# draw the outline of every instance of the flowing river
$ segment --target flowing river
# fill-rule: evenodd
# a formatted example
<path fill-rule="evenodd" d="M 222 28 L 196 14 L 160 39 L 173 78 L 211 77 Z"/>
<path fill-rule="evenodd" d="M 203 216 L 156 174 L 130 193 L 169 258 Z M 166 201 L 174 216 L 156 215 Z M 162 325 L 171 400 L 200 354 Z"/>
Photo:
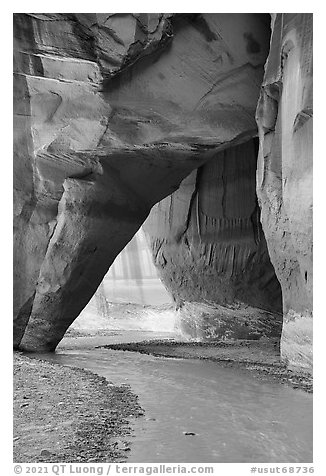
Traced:
<path fill-rule="evenodd" d="M 149 332 L 112 332 L 110 336 L 72 339 L 65 337 L 55 354 L 40 354 L 35 356 L 64 365 L 88 369 L 116 384 L 128 384 L 139 397 L 139 401 L 145 412 L 145 416 L 133 421 L 132 447 L 127 462 L 169 462 L 173 463 L 190 462 L 218 462 L 305 463 L 312 462 L 312 395 L 268 379 L 263 380 L 248 370 L 224 367 L 218 363 L 198 360 L 172 359 L 125 351 L 94 348 L 103 344 L 143 340 L 149 337 Z"/>

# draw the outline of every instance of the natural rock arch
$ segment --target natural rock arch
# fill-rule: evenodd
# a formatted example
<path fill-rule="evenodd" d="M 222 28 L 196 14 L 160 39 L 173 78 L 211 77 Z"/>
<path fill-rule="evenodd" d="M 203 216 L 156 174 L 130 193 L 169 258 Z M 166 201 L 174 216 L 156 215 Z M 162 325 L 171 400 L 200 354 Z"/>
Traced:
<path fill-rule="evenodd" d="M 260 14 L 75 14 L 15 14 L 15 122 L 14 127 L 15 177 L 14 346 L 26 350 L 54 350 L 69 326 L 90 299 L 114 259 L 141 225 L 154 205 L 177 189 L 184 178 L 207 161 L 218 160 L 224 150 L 246 143 L 257 134 L 255 112 L 261 85 L 263 85 L 258 111 L 260 138 L 260 164 L 264 161 L 266 134 L 265 117 L 277 109 L 277 102 L 265 103 L 273 64 L 281 61 L 283 40 L 292 30 L 301 40 L 296 58 L 278 76 L 280 82 L 309 55 L 310 31 L 309 15 L 284 15 L 281 22 L 278 15 L 272 17 L 272 48 L 264 81 L 264 65 L 269 51 L 270 29 L 268 15 Z M 264 229 L 267 202 L 261 192 L 263 188 L 259 182 L 258 189 Z M 299 89 L 310 84 L 311 72 L 305 69 Z M 311 119 L 308 93 L 303 116 Z M 277 262 L 278 251 L 269 249 L 273 265 Z M 292 254 L 299 251 L 295 245 Z"/>

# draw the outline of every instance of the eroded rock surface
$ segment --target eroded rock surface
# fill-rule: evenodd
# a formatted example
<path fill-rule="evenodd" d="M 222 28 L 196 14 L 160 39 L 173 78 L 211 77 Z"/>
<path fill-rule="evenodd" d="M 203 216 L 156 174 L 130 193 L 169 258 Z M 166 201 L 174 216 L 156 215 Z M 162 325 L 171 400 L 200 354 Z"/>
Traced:
<path fill-rule="evenodd" d="M 183 181 L 178 191 L 154 206 L 144 226 L 150 238 L 154 260 L 163 281 L 172 294 L 179 308 L 180 326 L 184 334 L 200 339 L 223 338 L 234 338 L 257 339 L 263 337 L 280 337 L 282 324 L 282 297 L 281 290 L 268 254 L 265 238 L 262 230 L 256 194 L 256 177 L 257 143 L 252 140 L 244 144 L 229 148 L 221 152 Z"/>
<path fill-rule="evenodd" d="M 269 44 L 269 21 L 267 15 L 249 14 L 205 14 L 201 15 L 129 14 L 14 14 L 15 174 L 15 259 L 14 264 L 15 306 L 14 345 L 26 350 L 53 350 L 69 326 L 90 299 L 113 260 L 141 225 L 153 205 L 178 188 L 181 181 L 194 169 L 213 156 L 217 150 L 248 139 L 256 133 L 255 110 Z"/>
<path fill-rule="evenodd" d="M 272 33 L 270 53 L 267 62 L 257 113 L 260 142 L 257 177 L 257 191 L 262 212 L 262 223 L 265 232 L 271 259 L 282 287 L 284 320 L 281 344 L 281 352 L 283 359 L 294 365 L 311 368 L 312 364 L 312 224 L 312 130 L 312 14 L 278 14 L 272 16 Z"/>
<path fill-rule="evenodd" d="M 155 256 L 164 280 L 187 315 L 201 316 L 198 322 L 209 322 L 203 326 L 188 322 L 189 333 L 198 332 L 200 338 L 223 333 L 227 336 L 256 338 L 263 335 L 277 335 L 280 331 L 281 293 L 271 263 L 282 289 L 284 321 L 281 343 L 282 358 L 291 364 L 311 368 L 312 330 L 312 14 L 272 14 L 270 41 L 270 15 L 255 14 L 14 14 L 14 23 L 14 346 L 26 350 L 53 350 L 94 293 L 114 259 L 132 237 L 148 215 L 153 205 L 177 190 L 181 182 L 192 172 L 175 195 L 156 208 L 157 230 L 151 231 Z M 256 152 L 252 138 L 257 136 L 255 108 L 260 141 L 256 185 L 261 218 L 255 195 Z"/>

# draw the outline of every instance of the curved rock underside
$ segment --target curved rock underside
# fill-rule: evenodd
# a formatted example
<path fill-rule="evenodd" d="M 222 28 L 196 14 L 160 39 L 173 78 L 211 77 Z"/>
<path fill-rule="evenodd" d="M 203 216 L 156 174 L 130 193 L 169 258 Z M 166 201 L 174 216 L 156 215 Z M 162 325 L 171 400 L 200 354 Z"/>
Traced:
<path fill-rule="evenodd" d="M 199 328 L 199 337 L 222 335 L 227 337 L 254 338 L 279 335 L 281 330 L 282 296 L 286 323 L 282 336 L 282 354 L 290 363 L 310 365 L 310 350 L 306 332 L 311 322 L 311 88 L 311 15 L 272 15 L 272 35 L 270 44 L 270 15 L 258 14 L 14 14 L 14 228 L 14 346 L 26 350 L 53 350 L 94 293 L 111 264 L 147 217 L 153 205 L 175 192 L 154 208 L 149 223 L 155 258 L 166 283 L 183 313 L 181 321 L 191 334 Z M 259 98 L 257 117 L 260 142 L 257 187 L 261 218 L 255 192 L 257 123 L 254 116 Z"/>

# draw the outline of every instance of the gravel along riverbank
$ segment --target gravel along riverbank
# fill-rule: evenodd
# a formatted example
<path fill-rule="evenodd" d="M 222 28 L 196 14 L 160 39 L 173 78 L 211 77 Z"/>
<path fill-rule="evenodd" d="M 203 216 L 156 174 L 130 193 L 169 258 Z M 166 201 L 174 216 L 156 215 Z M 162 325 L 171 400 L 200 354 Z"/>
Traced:
<path fill-rule="evenodd" d="M 131 423 L 134 418 L 141 417 L 144 413 L 138 403 L 137 396 L 131 392 L 128 385 L 117 386 L 88 371 L 59 365 L 36 359 L 32 359 L 20 353 L 14 353 L 14 463 L 51 462 L 55 463 L 84 462 L 125 462 L 130 449 L 132 433 Z"/>
<path fill-rule="evenodd" d="M 309 393 L 313 392 L 313 379 L 311 374 L 303 370 L 286 368 L 288 367 L 280 361 L 279 349 L 277 343 L 271 340 L 266 342 L 243 340 L 234 341 L 200 342 L 186 342 L 159 340 L 146 340 L 148 341 L 117 344 L 102 345 L 98 347 L 109 349 L 131 351 L 171 358 L 198 359 L 213 361 L 218 362 L 222 365 L 245 368 L 253 372 L 257 377 L 264 378 L 271 378 L 294 388 L 303 390 Z"/>

